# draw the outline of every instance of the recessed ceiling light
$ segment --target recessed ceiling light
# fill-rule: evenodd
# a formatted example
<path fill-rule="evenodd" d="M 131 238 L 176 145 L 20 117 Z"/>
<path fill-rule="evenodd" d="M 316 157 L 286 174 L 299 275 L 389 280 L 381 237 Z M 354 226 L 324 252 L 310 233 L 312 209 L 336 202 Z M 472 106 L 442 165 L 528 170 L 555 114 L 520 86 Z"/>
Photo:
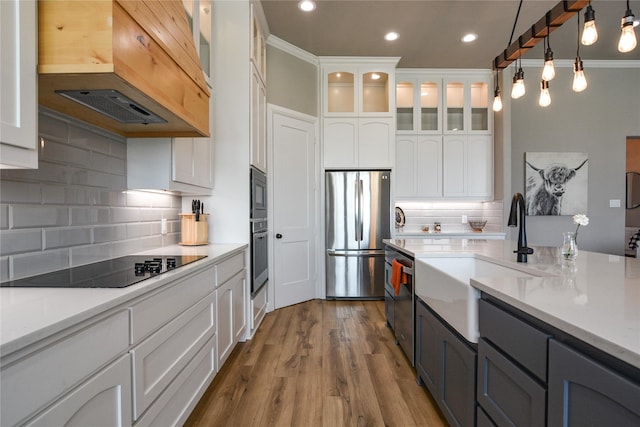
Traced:
<path fill-rule="evenodd" d="M 311 0 L 303 0 L 298 3 L 298 8 L 303 11 L 308 12 L 315 10 L 316 6 L 315 2 Z"/>
<path fill-rule="evenodd" d="M 475 41 L 478 37 L 478 35 L 474 33 L 470 33 L 465 35 L 464 35 L 461 40 L 466 43 L 469 43 Z"/>
<path fill-rule="evenodd" d="M 399 38 L 399 34 L 395 32 L 389 32 L 384 36 L 385 40 L 389 41 L 393 41 Z"/>
<path fill-rule="evenodd" d="M 380 79 L 380 75 L 376 73 L 372 73 L 371 75 L 371 79 L 373 80 L 377 80 Z"/>

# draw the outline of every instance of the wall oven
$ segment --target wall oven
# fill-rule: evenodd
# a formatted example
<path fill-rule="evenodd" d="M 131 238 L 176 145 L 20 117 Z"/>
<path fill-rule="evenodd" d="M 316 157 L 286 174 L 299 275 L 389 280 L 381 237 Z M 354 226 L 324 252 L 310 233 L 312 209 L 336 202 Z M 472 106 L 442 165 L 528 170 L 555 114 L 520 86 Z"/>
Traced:
<path fill-rule="evenodd" d="M 251 192 L 250 190 L 251 198 L 251 219 L 267 219 L 267 182 L 266 175 L 262 172 L 252 166 L 250 172 Z"/>
<path fill-rule="evenodd" d="M 266 175 L 255 168 L 251 167 L 251 202 L 250 206 L 251 214 L 250 226 L 251 236 L 251 242 L 250 246 L 252 278 L 251 283 L 251 295 L 255 296 L 258 292 L 268 281 L 268 233 L 267 210 L 267 196 Z"/>
<path fill-rule="evenodd" d="M 268 235 L 267 220 L 257 220 L 252 222 L 251 256 L 252 281 L 251 286 L 251 293 L 253 297 L 267 282 L 268 278 Z"/>

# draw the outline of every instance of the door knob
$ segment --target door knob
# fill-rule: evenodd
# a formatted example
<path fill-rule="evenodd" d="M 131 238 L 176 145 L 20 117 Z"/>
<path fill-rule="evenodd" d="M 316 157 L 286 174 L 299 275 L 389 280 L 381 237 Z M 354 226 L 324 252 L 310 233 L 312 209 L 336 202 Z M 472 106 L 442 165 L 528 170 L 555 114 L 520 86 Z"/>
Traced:
<path fill-rule="evenodd" d="M 282 234 L 278 233 L 277 233 L 275 237 L 278 239 L 281 239 L 283 237 Z"/>

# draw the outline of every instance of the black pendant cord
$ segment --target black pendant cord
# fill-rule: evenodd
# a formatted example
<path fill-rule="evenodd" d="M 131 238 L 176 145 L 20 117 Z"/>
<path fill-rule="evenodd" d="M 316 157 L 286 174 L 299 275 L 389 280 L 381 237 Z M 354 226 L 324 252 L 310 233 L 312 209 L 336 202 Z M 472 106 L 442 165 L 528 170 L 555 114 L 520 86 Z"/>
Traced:
<path fill-rule="evenodd" d="M 509 46 L 512 44 L 513 36 L 514 35 L 516 26 L 523 2 L 523 0 L 520 0 L 516 16 L 514 22 L 512 30 L 509 41 L 507 46 Z M 627 0 L 627 4 L 628 2 L 628 0 Z"/>
<path fill-rule="evenodd" d="M 580 15 L 581 14 L 577 13 L 578 21 L 578 32 L 577 51 L 577 58 L 581 57 L 580 56 L 579 52 L 580 48 Z"/>

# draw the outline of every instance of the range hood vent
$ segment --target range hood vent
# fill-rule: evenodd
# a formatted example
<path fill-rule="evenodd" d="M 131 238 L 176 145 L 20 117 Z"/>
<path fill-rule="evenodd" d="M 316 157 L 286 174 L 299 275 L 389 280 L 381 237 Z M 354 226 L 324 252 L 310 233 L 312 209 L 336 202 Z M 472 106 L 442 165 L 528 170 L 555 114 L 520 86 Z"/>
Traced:
<path fill-rule="evenodd" d="M 90 9 L 85 2 L 74 0 L 38 0 L 38 96 L 40 105 L 129 138 L 186 137 L 206 137 L 210 136 L 209 127 L 210 91 L 200 62 L 185 8 L 182 0 L 92 0 Z"/>
<path fill-rule="evenodd" d="M 137 104 L 134 101 L 115 90 L 106 89 L 108 90 L 57 90 L 56 93 L 60 95 L 75 101 L 93 110 L 103 114 L 121 123 L 134 124 L 167 123 L 167 121 L 152 112 Z"/>

